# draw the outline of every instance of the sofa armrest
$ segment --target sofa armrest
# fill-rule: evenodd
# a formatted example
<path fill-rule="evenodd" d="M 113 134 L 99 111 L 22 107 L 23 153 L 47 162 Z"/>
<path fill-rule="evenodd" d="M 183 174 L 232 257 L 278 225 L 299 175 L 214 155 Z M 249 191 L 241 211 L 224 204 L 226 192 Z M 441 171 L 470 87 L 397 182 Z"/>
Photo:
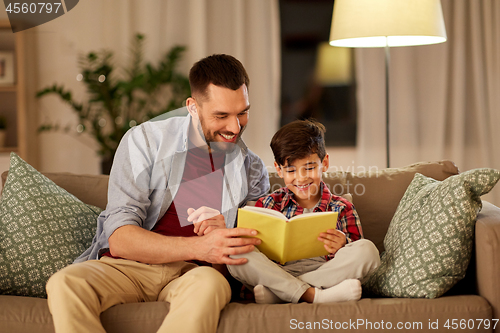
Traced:
<path fill-rule="evenodd" d="M 488 301 L 492 307 L 493 311 L 493 318 L 500 318 L 500 288 L 497 286 L 500 281 L 500 208 L 488 202 L 483 201 L 483 207 L 477 218 L 475 239 L 476 245 L 476 269 L 478 289 L 478 293 Z M 500 329 L 498 326 L 496 331 L 500 333 Z"/>

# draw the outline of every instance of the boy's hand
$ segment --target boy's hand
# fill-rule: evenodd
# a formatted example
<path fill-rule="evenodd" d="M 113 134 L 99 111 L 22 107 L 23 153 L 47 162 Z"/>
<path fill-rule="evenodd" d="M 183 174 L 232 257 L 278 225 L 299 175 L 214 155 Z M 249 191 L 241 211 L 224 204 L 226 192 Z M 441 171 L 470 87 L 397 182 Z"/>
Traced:
<path fill-rule="evenodd" d="M 334 254 L 341 248 L 345 246 L 346 242 L 346 238 L 345 234 L 341 231 L 334 229 L 329 229 L 325 232 L 320 234 L 318 238 L 318 240 L 322 241 L 324 244 L 325 249 L 332 254 Z"/>
<path fill-rule="evenodd" d="M 207 234 L 213 230 L 221 228 L 226 228 L 225 221 L 223 216 L 218 210 L 214 209 L 204 206 L 202 206 L 196 210 L 192 208 L 187 209 L 188 217 L 187 221 L 193 222 L 194 228 L 194 232 L 199 236 Z"/>

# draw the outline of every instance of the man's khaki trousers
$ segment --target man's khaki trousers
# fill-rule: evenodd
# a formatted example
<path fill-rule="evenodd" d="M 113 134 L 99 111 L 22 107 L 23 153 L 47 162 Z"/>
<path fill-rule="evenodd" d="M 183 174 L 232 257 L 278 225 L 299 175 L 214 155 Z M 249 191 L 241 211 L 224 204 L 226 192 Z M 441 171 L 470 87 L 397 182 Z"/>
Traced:
<path fill-rule="evenodd" d="M 92 333 L 105 332 L 100 320 L 100 313 L 117 304 L 137 302 L 158 301 L 170 302 L 170 309 L 158 332 L 216 332 L 220 312 L 230 300 L 231 292 L 228 282 L 218 271 L 210 267 L 201 267 L 185 262 L 177 262 L 161 265 L 152 265 L 126 260 L 104 257 L 99 260 L 95 260 L 69 265 L 52 276 L 47 283 L 48 304 L 53 317 L 56 333 L 63 333 Z"/>

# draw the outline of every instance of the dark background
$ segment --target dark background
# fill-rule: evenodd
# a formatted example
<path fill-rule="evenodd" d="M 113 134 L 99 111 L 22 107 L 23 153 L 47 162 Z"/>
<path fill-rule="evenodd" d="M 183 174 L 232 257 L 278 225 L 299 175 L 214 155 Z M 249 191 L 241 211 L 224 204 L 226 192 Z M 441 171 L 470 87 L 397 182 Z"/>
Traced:
<path fill-rule="evenodd" d="M 314 75 L 318 45 L 322 42 L 328 42 L 329 39 L 334 0 L 280 0 L 282 68 L 281 97 L 281 126 L 297 119 L 306 119 L 312 117 L 324 124 L 327 129 L 325 136 L 327 146 L 356 146 L 356 88 L 355 84 L 339 86 L 323 86 L 314 81 Z"/>

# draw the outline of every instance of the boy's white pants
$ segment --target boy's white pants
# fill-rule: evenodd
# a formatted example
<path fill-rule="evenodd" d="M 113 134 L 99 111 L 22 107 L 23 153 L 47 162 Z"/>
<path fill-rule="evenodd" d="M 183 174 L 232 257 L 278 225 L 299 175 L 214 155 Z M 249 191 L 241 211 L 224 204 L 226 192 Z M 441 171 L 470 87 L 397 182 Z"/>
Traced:
<path fill-rule="evenodd" d="M 247 258 L 248 262 L 243 265 L 227 265 L 229 272 L 237 279 L 250 288 L 260 285 L 267 287 L 277 296 L 284 301 L 288 302 L 297 303 L 305 291 L 310 287 L 316 287 L 322 289 L 334 286 L 347 279 L 357 279 L 361 280 L 374 270 L 380 265 L 379 253 L 375 245 L 367 239 L 361 239 L 348 244 L 337 251 L 334 258 L 328 261 L 322 257 L 305 259 L 289 262 L 282 267 L 269 259 L 257 249 L 249 253 L 231 256 L 233 258 Z"/>

